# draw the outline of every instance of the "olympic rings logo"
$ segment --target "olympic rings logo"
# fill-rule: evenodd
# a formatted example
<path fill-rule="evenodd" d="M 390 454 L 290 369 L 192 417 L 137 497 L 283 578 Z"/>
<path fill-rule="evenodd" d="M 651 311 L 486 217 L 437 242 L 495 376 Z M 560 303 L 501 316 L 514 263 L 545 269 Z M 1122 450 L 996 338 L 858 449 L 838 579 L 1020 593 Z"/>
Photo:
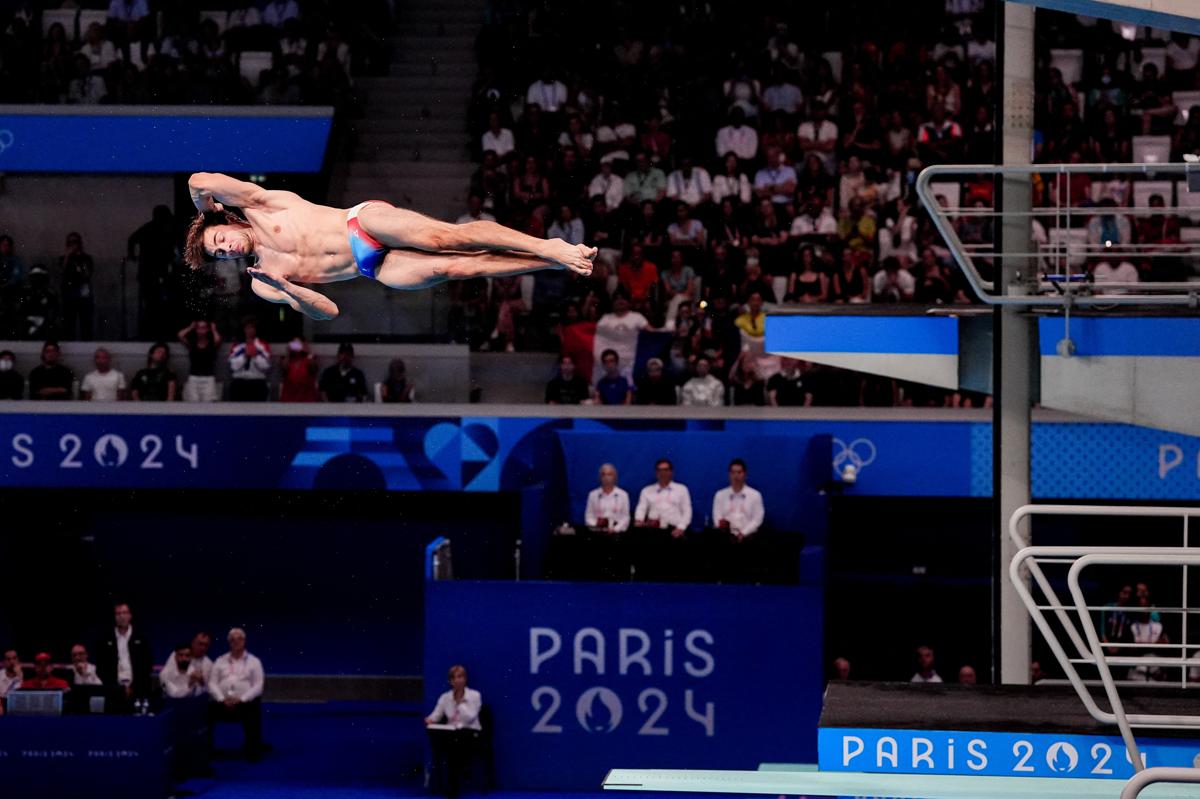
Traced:
<path fill-rule="evenodd" d="M 0 154 L 2 154 L 14 144 L 15 138 L 11 130 L 4 129 L 0 131 Z"/>
<path fill-rule="evenodd" d="M 838 448 L 833 458 L 833 468 L 840 473 L 847 463 L 853 466 L 856 471 L 860 471 L 876 459 L 877 451 L 876 447 L 871 440 L 863 438 L 856 438 L 848 444 L 835 436 L 832 440 L 834 445 Z"/>

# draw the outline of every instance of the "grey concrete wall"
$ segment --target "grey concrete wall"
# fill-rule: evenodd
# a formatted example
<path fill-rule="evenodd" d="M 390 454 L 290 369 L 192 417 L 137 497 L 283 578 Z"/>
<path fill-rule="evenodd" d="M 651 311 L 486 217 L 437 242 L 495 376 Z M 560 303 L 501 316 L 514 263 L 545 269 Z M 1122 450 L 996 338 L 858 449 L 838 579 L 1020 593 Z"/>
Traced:
<path fill-rule="evenodd" d="M 488 404 L 544 404 L 546 383 L 554 377 L 558 355 L 551 353 L 473 353 L 471 357 L 471 381 L 481 389 L 481 401 Z"/>
<path fill-rule="evenodd" d="M 1191 435 L 1200 435 L 1200 415 L 1196 411 L 1200 404 L 1196 397 L 1200 381 L 1200 362 L 1193 358 L 1175 357 L 1077 357 L 1042 356 L 1041 361 L 1041 405 L 1108 421 L 1121 422 Z"/>
<path fill-rule="evenodd" d="M 464 345 L 401 345 L 355 344 L 356 363 L 372 385 L 385 379 L 388 365 L 393 358 L 404 358 L 410 380 L 415 386 L 418 401 L 424 403 L 464 403 L 468 401 L 469 381 L 469 351 Z M 93 368 L 92 357 L 97 346 L 104 346 L 113 354 L 114 365 L 130 379 L 145 364 L 150 345 L 144 342 L 64 342 L 62 346 L 62 360 L 75 374 L 78 381 Z M 0 350 L 9 349 L 17 355 L 17 369 L 27 377 L 30 370 L 40 362 L 41 344 L 36 342 L 0 342 Z M 313 344 L 311 349 L 322 369 L 336 362 L 337 344 Z M 188 369 L 187 355 L 182 345 L 176 342 L 171 347 L 171 367 L 181 378 L 186 376 Z M 280 377 L 279 359 L 286 353 L 286 343 L 268 343 L 277 363 L 271 380 L 276 386 Z M 228 383 L 227 361 L 223 358 L 218 360 L 218 380 Z M 221 349 L 227 355 L 230 346 L 227 342 Z"/>
<path fill-rule="evenodd" d="M 129 235 L 149 219 L 154 206 L 160 204 L 173 205 L 173 178 L 168 175 L 113 176 L 109 175 L 7 175 L 0 184 L 0 231 L 13 235 L 17 253 L 29 269 L 34 263 L 44 263 L 51 271 L 51 283 L 57 292 L 61 277 L 54 271 L 54 260 L 62 254 L 67 233 L 75 230 L 82 235 L 85 249 L 95 259 L 96 333 L 98 338 L 116 337 L 120 335 L 121 281 L 121 261 L 125 255 Z M 127 300 L 132 313 L 136 313 L 136 265 L 130 263 L 127 283 Z"/>

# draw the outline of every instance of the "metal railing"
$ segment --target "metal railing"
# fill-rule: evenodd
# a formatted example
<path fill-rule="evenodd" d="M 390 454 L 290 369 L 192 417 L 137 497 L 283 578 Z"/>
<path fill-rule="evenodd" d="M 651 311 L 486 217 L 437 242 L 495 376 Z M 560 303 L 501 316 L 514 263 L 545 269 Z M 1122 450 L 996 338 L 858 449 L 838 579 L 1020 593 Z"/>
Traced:
<path fill-rule="evenodd" d="M 1020 507 L 1009 520 L 1009 534 L 1018 551 L 1010 564 L 1009 576 L 1026 609 L 1089 714 L 1098 722 L 1118 727 L 1136 774 L 1122 794 L 1123 799 L 1135 797 L 1147 785 L 1159 781 L 1200 783 L 1200 769 L 1147 769 L 1132 729 L 1200 730 L 1200 716 L 1181 713 L 1129 713 L 1121 697 L 1121 689 L 1132 684 L 1143 686 L 1156 684 L 1116 680 L 1114 669 L 1178 670 L 1179 679 L 1158 683 L 1186 689 L 1200 687 L 1189 679 L 1191 670 L 1200 668 L 1200 642 L 1189 642 L 1189 620 L 1200 613 L 1200 606 L 1191 607 L 1189 592 L 1189 570 L 1200 565 L 1200 548 L 1190 546 L 1190 516 L 1200 517 L 1198 508 L 1040 505 Z M 1021 526 L 1028 518 L 1039 515 L 1048 516 L 1173 518 L 1180 520 L 1180 546 L 1030 546 Z M 1181 571 L 1180 604 L 1172 607 L 1096 605 L 1088 602 L 1081 580 L 1086 569 L 1104 566 L 1177 568 Z M 1096 613 L 1141 616 L 1153 628 L 1151 613 L 1181 619 L 1179 642 L 1154 640 L 1145 643 L 1102 640 L 1095 621 Z M 1061 599 L 1054 583 L 1063 579 L 1052 580 L 1043 566 L 1060 571 L 1065 567 L 1069 600 Z M 1089 689 L 1098 683 L 1103 689 L 1110 709 L 1101 708 Z M 1080 672 L 1094 668 L 1099 680 L 1087 680 Z"/>
<path fill-rule="evenodd" d="M 1096 281 L 1086 267 L 1089 261 L 1103 260 L 1115 267 L 1126 260 L 1138 264 L 1183 260 L 1194 265 L 1200 257 L 1200 240 L 1160 243 L 1107 242 L 1089 244 L 1079 238 L 1089 219 L 1101 213 L 1124 218 L 1131 228 L 1133 219 L 1155 216 L 1200 219 L 1200 191 L 1195 206 L 1173 202 L 1175 191 L 1186 192 L 1187 176 L 1200 177 L 1200 163 L 1154 164 L 1043 164 L 1027 166 L 937 165 L 925 168 L 918 177 L 915 190 L 974 293 L 986 304 L 1048 307 L 1142 305 L 1167 305 L 1200 307 L 1200 279 L 1168 282 Z M 942 194 L 943 185 L 960 192 L 965 182 L 990 182 L 998 178 L 1007 183 L 1040 181 L 1046 188 L 1046 203 L 1024 211 L 1003 211 L 990 207 L 962 207 Z M 1092 202 L 1092 197 L 1072 197 L 1071 177 L 1082 174 L 1098 176 L 1108 183 L 1125 186 L 1115 193 L 1122 198 L 1135 196 L 1133 177 L 1180 182 L 1178 186 L 1164 187 L 1163 205 L 1079 206 L 1078 201 Z M 1030 250 L 1006 251 L 997 244 L 994 221 L 1010 222 L 1028 218 Z M 1017 261 L 1021 279 L 1004 293 L 995 281 L 985 277 L 979 264 L 989 262 L 997 274 L 1002 263 Z M 973 220 L 980 235 L 978 241 L 963 241 L 964 220 Z"/>

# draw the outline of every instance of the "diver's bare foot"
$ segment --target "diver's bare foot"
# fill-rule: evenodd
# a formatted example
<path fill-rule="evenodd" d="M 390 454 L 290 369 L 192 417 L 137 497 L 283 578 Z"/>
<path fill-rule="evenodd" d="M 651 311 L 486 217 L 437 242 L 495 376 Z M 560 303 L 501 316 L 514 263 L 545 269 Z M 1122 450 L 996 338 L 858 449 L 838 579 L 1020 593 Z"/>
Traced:
<path fill-rule="evenodd" d="M 587 276 L 591 274 L 593 265 L 592 261 L 598 252 L 597 248 L 580 245 L 572 245 L 561 239 L 555 239 L 547 242 L 547 251 L 543 257 L 548 261 L 566 268 L 580 275 Z"/>

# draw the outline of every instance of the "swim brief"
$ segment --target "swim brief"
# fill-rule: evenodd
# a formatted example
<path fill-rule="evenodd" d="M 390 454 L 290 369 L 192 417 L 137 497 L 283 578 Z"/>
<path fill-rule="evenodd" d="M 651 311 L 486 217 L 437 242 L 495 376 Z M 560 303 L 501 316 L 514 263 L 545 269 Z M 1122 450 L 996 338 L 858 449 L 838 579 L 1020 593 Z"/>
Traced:
<path fill-rule="evenodd" d="M 359 271 L 364 276 L 372 279 L 376 278 L 378 270 L 390 248 L 380 242 L 367 232 L 361 225 L 357 217 L 362 208 L 372 203 L 385 201 L 370 200 L 358 204 L 347 212 L 348 237 L 352 253 Z"/>

